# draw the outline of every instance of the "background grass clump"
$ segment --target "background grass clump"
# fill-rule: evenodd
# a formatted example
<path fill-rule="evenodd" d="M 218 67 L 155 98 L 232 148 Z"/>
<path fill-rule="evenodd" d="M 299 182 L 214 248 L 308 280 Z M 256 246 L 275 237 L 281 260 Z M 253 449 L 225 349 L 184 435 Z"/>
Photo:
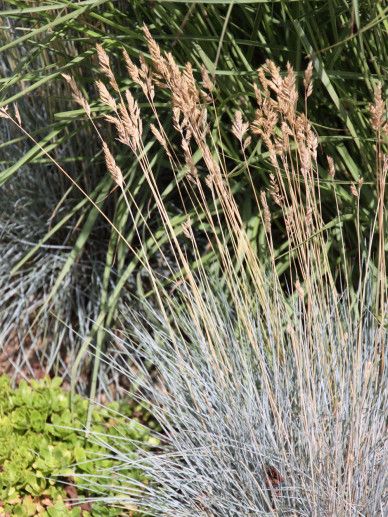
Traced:
<path fill-rule="evenodd" d="M 29 383 L 21 381 L 17 389 L 12 389 L 8 376 L 0 376 L 0 489 L 1 513 L 24 517 L 36 515 L 58 517 L 64 515 L 75 516 L 116 516 L 125 511 L 93 501 L 93 497 L 109 496 L 109 490 L 101 488 L 99 493 L 92 493 L 85 483 L 83 475 L 91 476 L 102 487 L 105 482 L 104 472 L 114 467 L 115 459 L 105 447 L 119 439 L 124 446 L 125 453 L 135 459 L 138 446 L 149 447 L 156 444 L 149 430 L 138 421 L 124 417 L 117 404 L 97 409 L 93 412 L 92 435 L 82 431 L 89 402 L 77 395 L 71 402 L 68 394 L 62 389 L 60 378 L 46 379 Z M 120 472 L 127 481 L 145 481 L 144 476 L 134 468 Z M 121 407 L 129 417 L 138 408 L 122 403 Z M 113 472 L 108 483 L 119 488 L 120 480 Z"/>

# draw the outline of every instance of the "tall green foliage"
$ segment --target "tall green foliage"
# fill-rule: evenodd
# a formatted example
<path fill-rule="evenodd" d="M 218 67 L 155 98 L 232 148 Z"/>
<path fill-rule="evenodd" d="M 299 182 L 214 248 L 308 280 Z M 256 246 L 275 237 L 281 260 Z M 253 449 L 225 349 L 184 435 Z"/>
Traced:
<path fill-rule="evenodd" d="M 30 284 L 35 287 L 34 277 L 48 255 L 46 246 L 56 249 L 57 266 L 49 269 L 49 281 L 39 282 L 39 288 L 30 290 L 35 303 L 24 326 L 18 327 L 19 339 L 25 345 L 32 336 L 49 334 L 56 341 L 59 328 L 66 331 L 59 344 L 73 337 L 70 356 L 80 366 L 89 347 L 104 348 L 106 339 L 104 328 L 110 328 L 116 320 L 118 305 L 128 289 L 142 294 L 150 289 L 138 259 L 118 237 L 92 204 L 60 173 L 50 174 L 54 167 L 46 152 L 51 153 L 110 219 L 136 250 L 142 222 L 137 216 L 132 220 L 121 197 L 107 176 L 98 138 L 81 109 L 75 109 L 61 73 L 74 76 L 91 104 L 92 116 L 106 140 L 114 140 L 108 129 L 99 127 L 105 109 L 96 98 L 93 82 L 98 75 L 95 44 L 100 43 L 108 50 L 120 88 L 127 87 L 129 79 L 119 58 L 124 47 L 133 59 L 146 50 L 141 29 L 144 22 L 165 50 L 172 50 L 178 63 L 192 62 L 197 74 L 204 65 L 215 82 L 214 98 L 219 118 L 213 129 L 213 139 L 222 151 L 230 169 L 231 185 L 239 202 L 251 239 L 260 251 L 266 230 L 258 223 L 252 195 L 247 195 L 244 161 L 233 144 L 230 129 L 234 110 L 240 107 L 252 120 L 254 105 L 251 85 L 256 76 L 256 68 L 269 57 L 283 67 L 288 61 L 295 67 L 302 88 L 302 73 L 311 59 L 314 66 L 314 101 L 309 107 L 309 115 L 319 136 L 319 142 L 333 158 L 336 168 L 335 182 L 322 177 L 322 211 L 327 227 L 341 228 L 346 247 L 355 251 L 349 262 L 354 263 L 359 242 L 363 244 L 376 210 L 375 197 L 370 194 L 375 188 L 374 138 L 368 122 L 368 109 L 377 80 L 383 79 L 387 61 L 387 8 L 381 0 L 352 1 L 342 0 L 169 2 L 87 0 L 76 3 L 65 1 L 33 5 L 19 0 L 12 0 L 2 4 L 2 69 L 0 106 L 17 104 L 24 126 L 35 142 L 7 124 L 2 131 L 0 185 L 17 193 L 20 174 L 37 178 L 49 175 L 56 194 L 42 217 L 32 189 L 28 210 L 45 220 L 37 233 L 32 233 L 22 226 L 18 238 L 6 231 L 9 225 L 5 213 L 1 222 L 8 243 L 5 248 L 8 253 L 20 236 L 25 244 L 2 270 L 3 284 L 9 286 L 9 277 L 14 282 L 8 300 L 23 296 L 22 284 L 27 271 Z M 117 157 L 127 184 L 141 211 L 146 212 L 155 237 L 145 247 L 149 259 L 157 264 L 166 238 L 154 206 L 149 206 L 149 191 L 140 168 L 129 155 L 119 152 Z M 161 150 L 154 150 L 154 137 L 148 132 L 147 150 L 151 150 L 153 166 L 176 231 L 180 231 L 182 218 L 176 207 L 179 194 L 170 181 L 166 159 Z M 255 186 L 258 190 L 269 186 L 269 156 L 260 143 L 249 149 L 248 160 L 255 172 Z M 289 257 L 283 253 L 284 229 L 280 224 L 274 232 L 278 271 L 287 270 Z M 341 239 L 333 231 L 330 243 L 333 272 L 344 258 L 341 251 Z M 21 313 L 19 308 L 1 313 L 6 322 L 4 339 L 10 337 Z M 65 286 L 74 285 L 75 280 L 80 288 L 69 290 L 66 314 L 57 310 L 55 303 Z M 40 358 L 52 366 L 54 358 L 35 339 L 34 345 Z M 358 199 L 351 195 L 350 186 L 362 178 L 363 185 Z M 342 216 L 340 220 L 331 200 L 333 184 Z M 150 112 L 145 123 L 146 135 L 155 114 Z M 67 359 L 62 356 L 56 367 L 62 368 Z M 158 107 L 161 114 L 165 100 L 161 96 Z M 360 235 L 355 231 L 354 220 L 359 222 Z M 46 319 L 40 329 L 39 322 L 45 313 Z M 79 337 L 86 339 L 80 350 Z M 67 247 L 57 250 L 65 241 Z"/>

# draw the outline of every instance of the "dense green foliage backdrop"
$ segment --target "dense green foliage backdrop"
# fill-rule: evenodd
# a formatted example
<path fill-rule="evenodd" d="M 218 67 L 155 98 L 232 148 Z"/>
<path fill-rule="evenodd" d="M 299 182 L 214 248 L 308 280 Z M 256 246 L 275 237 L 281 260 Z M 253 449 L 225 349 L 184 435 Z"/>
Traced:
<path fill-rule="evenodd" d="M 323 216 L 331 230 L 329 242 L 333 272 L 348 266 L 357 278 L 356 252 L 358 241 L 355 220 L 366 237 L 377 206 L 371 193 L 375 188 L 374 139 L 370 128 L 368 107 L 377 81 L 383 81 L 387 73 L 388 9 L 382 0 L 218 1 L 114 1 L 100 0 L 31 2 L 12 0 L 1 3 L 1 48 L 0 106 L 18 107 L 23 126 L 33 139 L 8 122 L 2 121 L 0 150 L 1 254 L 5 258 L 0 267 L 1 339 L 9 344 L 17 333 L 19 342 L 29 346 L 44 365 L 75 377 L 89 346 L 105 347 L 106 329 L 117 323 L 117 308 L 132 294 L 143 294 L 150 290 L 147 279 L 137 260 L 83 195 L 59 172 L 46 153 L 50 153 L 103 210 L 136 248 L 136 231 L 121 196 L 106 173 L 100 142 L 82 110 L 75 106 L 61 73 L 72 75 L 91 104 L 94 121 L 114 150 L 114 138 L 105 124 L 100 123 L 104 109 L 98 101 L 94 82 L 100 75 L 94 46 L 99 42 L 107 50 L 121 87 L 131 86 L 120 54 L 124 47 L 134 60 L 147 51 L 141 27 L 146 24 L 163 49 L 172 51 L 178 63 L 192 62 L 199 77 L 203 65 L 215 80 L 215 105 L 219 118 L 212 137 L 223 149 L 236 195 L 251 238 L 260 253 L 265 234 L 256 213 L 242 165 L 242 157 L 236 149 L 230 130 L 234 109 L 242 109 L 249 120 L 254 114 L 253 87 L 257 69 L 268 57 L 284 68 L 289 61 L 297 72 L 302 90 L 302 73 L 311 59 L 314 66 L 314 95 L 308 110 L 323 151 L 333 157 L 336 169 L 335 186 L 341 217 L 327 195 L 334 185 L 322 171 L 321 185 Z M 158 244 L 150 240 L 146 251 L 151 261 L 163 271 L 158 249 L 167 240 L 153 206 L 149 204 L 149 192 L 141 172 L 131 157 L 118 150 L 116 158 L 142 212 L 146 212 Z M 165 155 L 154 147 L 154 138 L 146 126 L 147 145 L 178 235 L 183 220 L 176 206 L 177 192 L 171 184 Z M 259 143 L 247 149 L 259 191 L 269 185 L 269 158 Z M 276 216 L 277 206 L 272 206 L 278 272 L 286 271 L 290 257 L 285 253 L 285 233 Z M 340 246 L 340 228 L 350 251 L 347 265 Z M 359 199 L 351 195 L 350 185 L 364 180 Z M 157 98 L 161 112 L 167 100 L 163 95 Z M 147 125 L 152 122 L 153 113 L 142 113 Z M 211 263 L 211 253 L 204 250 L 204 259 Z M 87 376 L 79 381 L 84 388 L 89 384 Z M 23 352 L 18 352 L 21 363 L 26 362 Z M 49 336 L 51 345 L 47 348 L 45 337 Z M 141 229 L 141 220 L 134 222 Z"/>

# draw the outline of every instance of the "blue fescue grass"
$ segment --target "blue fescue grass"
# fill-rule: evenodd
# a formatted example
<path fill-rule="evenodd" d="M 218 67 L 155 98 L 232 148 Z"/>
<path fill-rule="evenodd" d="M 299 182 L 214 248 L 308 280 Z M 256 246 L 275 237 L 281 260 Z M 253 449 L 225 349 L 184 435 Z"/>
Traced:
<path fill-rule="evenodd" d="M 205 321 L 202 307 L 186 293 L 174 300 L 167 315 L 146 306 L 143 317 L 128 314 L 128 335 L 123 342 L 131 368 L 121 367 L 121 372 L 140 388 L 139 397 L 153 402 L 153 411 L 165 434 L 164 444 L 159 451 L 145 456 L 140 466 L 151 480 L 137 496 L 127 495 L 132 504 L 153 515 L 182 516 L 206 515 L 223 516 L 248 515 L 294 515 L 313 516 L 346 515 L 383 515 L 386 508 L 387 455 L 386 424 L 387 388 L 379 378 L 379 361 L 374 351 L 376 340 L 388 338 L 367 307 L 361 316 L 348 307 L 346 300 L 313 301 L 309 310 L 299 301 L 292 305 L 290 318 L 286 316 L 290 306 L 281 296 L 276 299 L 277 312 L 265 311 L 258 302 L 253 303 L 247 316 L 238 317 L 240 308 L 217 289 L 203 293 L 203 302 L 209 314 Z M 131 459 L 119 454 L 122 463 L 131 465 Z M 177 307 L 185 307 L 177 317 Z M 283 329 L 279 334 L 279 322 Z"/>
<path fill-rule="evenodd" d="M 253 245 L 231 187 L 226 160 L 211 131 L 206 102 L 212 104 L 211 86 L 204 76 L 206 95 L 193 77 L 190 64 L 180 71 L 171 56 L 163 53 L 145 28 L 152 61 L 140 69 L 128 60 L 129 75 L 138 83 L 155 111 L 153 86 L 166 88 L 172 96 L 174 126 L 181 139 L 182 153 L 164 138 L 162 121 L 151 131 L 166 152 L 176 179 L 181 166 L 187 173 L 182 188 L 182 211 L 186 216 L 181 233 L 175 233 L 142 142 L 139 107 L 129 91 L 107 120 L 117 128 L 119 139 L 139 160 L 171 245 L 171 282 L 166 282 L 146 260 L 144 267 L 156 294 L 140 313 L 127 310 L 127 335 L 111 338 L 120 345 L 121 361 L 115 361 L 117 370 L 131 382 L 139 401 L 148 401 L 164 432 L 164 441 L 157 450 L 132 463 L 150 479 L 139 492 L 119 493 L 119 501 L 126 500 L 144 514 L 174 516 L 298 515 L 302 516 L 385 515 L 387 508 L 387 441 L 385 409 L 387 405 L 387 333 L 385 317 L 387 307 L 384 252 L 375 260 L 370 240 L 365 253 L 358 249 L 357 280 L 345 260 L 338 278 L 329 264 L 330 241 L 337 237 L 345 259 L 349 256 L 339 226 L 332 231 L 325 223 L 320 206 L 321 174 L 317 163 L 318 139 L 305 113 L 297 111 L 296 80 L 291 66 L 283 76 L 273 62 L 267 62 L 259 71 L 255 94 L 258 106 L 250 137 L 242 113 L 236 113 L 231 131 L 238 140 L 257 203 L 257 221 L 265 228 L 266 237 L 261 255 Z M 388 168 L 381 141 L 385 117 L 378 87 L 371 121 L 377 137 L 376 184 L 376 219 L 371 222 L 370 235 L 378 233 L 378 249 L 385 250 L 384 221 L 384 188 Z M 270 191 L 257 193 L 251 166 L 244 154 L 252 139 L 259 137 L 269 153 Z M 279 267 L 272 237 L 274 231 L 284 231 L 285 252 L 290 258 L 287 276 Z M 125 196 L 129 196 L 113 157 L 109 154 L 106 165 Z M 358 204 L 363 180 L 350 184 L 349 193 Z M 214 252 L 211 265 L 200 260 L 203 243 Z M 266 200 L 268 195 L 280 208 L 282 217 L 275 220 Z M 305 106 L 311 93 L 309 68 L 305 76 Z M 101 65 L 109 79 L 109 61 L 102 53 Z M 133 461 L 118 450 L 114 451 L 126 466 Z M 336 171 L 328 160 L 328 182 L 332 181 Z M 102 102 L 114 105 L 103 91 Z M 197 258 L 195 270 L 187 257 Z M 203 161 L 194 160 L 197 152 Z"/>

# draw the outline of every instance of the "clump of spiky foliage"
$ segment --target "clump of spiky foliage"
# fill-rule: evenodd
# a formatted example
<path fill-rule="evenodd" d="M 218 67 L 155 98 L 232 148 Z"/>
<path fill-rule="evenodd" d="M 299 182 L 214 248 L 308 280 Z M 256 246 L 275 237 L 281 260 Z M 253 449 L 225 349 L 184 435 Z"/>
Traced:
<path fill-rule="evenodd" d="M 123 342 L 133 368 L 125 371 L 133 383 L 139 383 L 145 396 L 153 401 L 155 415 L 165 431 L 165 447 L 161 453 L 145 457 L 140 466 L 153 482 L 138 493 L 121 494 L 155 515 L 205 515 L 222 516 L 274 514 L 316 516 L 345 515 L 383 515 L 387 503 L 385 490 L 387 458 L 385 413 L 387 390 L 381 386 L 375 346 L 383 337 L 371 312 L 356 316 L 345 301 L 326 303 L 314 299 L 308 309 L 299 299 L 290 305 L 279 296 L 273 298 L 268 292 L 268 301 L 277 303 L 266 312 L 253 297 L 247 305 L 244 292 L 235 293 L 242 298 L 232 301 L 215 289 L 202 293 L 200 303 L 187 292 L 167 310 L 167 317 L 150 309 L 143 320 L 131 315 L 128 338 Z M 149 374 L 149 364 L 156 368 L 157 376 Z M 131 460 L 121 455 L 123 463 L 131 464 Z M 177 316 L 179 306 L 184 307 Z"/>
<path fill-rule="evenodd" d="M 77 159 L 77 142 L 65 143 L 64 133 L 59 138 L 61 124 L 44 139 L 41 132 L 52 125 L 49 96 L 61 97 L 51 89 L 50 94 L 30 98 L 29 102 L 22 102 L 0 112 L 1 153 L 0 188 L 0 251 L 2 259 L 0 266 L 0 372 L 8 372 L 13 378 L 38 377 L 45 373 L 60 374 L 68 381 L 71 366 L 80 347 L 80 342 L 90 331 L 99 309 L 103 266 L 101 253 L 96 252 L 96 241 L 90 216 L 88 228 L 88 242 L 80 245 L 81 237 L 86 233 L 81 223 L 88 215 L 80 213 L 87 202 L 65 183 L 45 157 L 46 148 L 52 155 L 68 161 L 71 174 L 83 183 L 82 166 L 71 166 Z M 9 56 L 2 61 L 2 75 L 8 79 L 17 64 L 25 59 L 29 52 L 21 44 L 13 57 Z M 83 142 L 85 135 L 78 123 L 78 139 Z M 8 113 L 12 113 L 14 124 L 7 124 Z M 84 388 L 87 381 L 84 375 L 80 387 Z M 14 83 L 12 93 L 19 96 Z M 97 250 L 102 247 L 100 238 Z"/>
<path fill-rule="evenodd" d="M 0 202 L 2 209 L 0 216 L 0 247 L 2 259 L 0 267 L 0 288 L 1 298 L 0 321 L 0 347 L 1 369 L 16 375 L 38 375 L 46 371 L 60 371 L 66 379 L 77 348 L 78 336 L 89 332 L 98 307 L 98 287 L 100 283 L 101 267 L 97 261 L 80 260 L 76 266 L 63 274 L 65 264 L 71 254 L 75 220 L 68 217 L 69 223 L 62 226 L 56 241 L 45 241 L 46 232 L 50 230 L 69 208 L 65 195 L 61 203 L 58 194 L 58 183 L 52 171 L 46 170 L 44 176 L 24 171 L 3 186 L 0 192 Z M 14 266 L 21 261 L 26 261 L 22 271 L 13 271 Z M 64 276 L 59 290 L 56 285 L 59 273 Z M 38 246 L 37 252 L 30 254 Z"/>
<path fill-rule="evenodd" d="M 238 140 L 257 203 L 257 220 L 267 232 L 260 256 L 240 215 L 228 178 L 227 160 L 210 125 L 212 82 L 204 70 L 202 87 L 195 81 L 191 65 L 179 68 L 171 55 L 163 53 L 145 28 L 152 62 L 137 66 L 125 55 L 129 75 L 141 88 L 155 113 L 155 89 L 162 86 L 172 94 L 172 120 L 180 141 L 178 146 L 166 139 L 162 121 L 150 130 L 165 150 L 176 178 L 184 171 L 180 208 L 186 216 L 180 234 L 174 230 L 159 192 L 148 154 L 143 144 L 141 114 L 131 92 L 120 93 L 111 78 L 108 59 L 100 48 L 101 65 L 118 97 L 117 101 L 99 84 L 101 100 L 114 111 L 105 118 L 116 127 L 120 141 L 134 152 L 144 173 L 168 235 L 175 262 L 171 268 L 171 284 L 154 272 L 145 256 L 144 265 L 155 291 L 155 303 L 145 306 L 144 315 L 128 312 L 128 336 L 116 339 L 128 366 L 116 365 L 138 388 L 137 396 L 152 402 L 153 412 L 164 431 L 164 445 L 155 454 L 146 454 L 132 465 L 143 470 L 150 482 L 117 497 L 130 501 L 147 514 L 172 516 L 303 515 L 383 515 L 386 511 L 387 436 L 384 409 L 388 402 L 386 379 L 387 350 L 384 224 L 385 220 L 384 193 L 388 159 L 383 155 L 382 134 L 388 132 L 379 87 L 372 111 L 373 127 L 377 133 L 376 199 L 378 208 L 375 221 L 371 221 L 371 236 L 378 227 L 376 267 L 372 266 L 373 242 L 364 254 L 358 249 L 357 280 L 344 262 L 338 275 L 329 267 L 330 239 L 342 237 L 337 228 L 326 227 L 320 207 L 322 174 L 336 204 L 335 167 L 329 156 L 327 173 L 317 170 L 318 140 L 305 112 L 299 112 L 295 75 L 290 65 L 284 75 L 270 60 L 258 72 L 259 84 L 254 87 L 258 107 L 255 120 L 250 124 L 237 112 L 231 130 Z M 251 165 L 254 155 L 246 159 L 246 150 L 258 136 L 268 151 L 270 192 L 258 191 Z M 283 232 L 285 243 L 282 253 L 289 254 L 287 275 L 272 244 L 273 232 Z M 112 156 L 106 151 L 107 167 L 126 196 L 132 201 Z M 305 73 L 305 107 L 312 92 L 312 66 Z M 362 178 L 348 189 L 357 204 L 362 184 Z M 212 252 L 210 265 L 200 259 L 204 241 Z M 273 222 L 269 199 L 281 209 L 281 217 Z M 133 461 L 115 450 L 126 465 Z"/>

